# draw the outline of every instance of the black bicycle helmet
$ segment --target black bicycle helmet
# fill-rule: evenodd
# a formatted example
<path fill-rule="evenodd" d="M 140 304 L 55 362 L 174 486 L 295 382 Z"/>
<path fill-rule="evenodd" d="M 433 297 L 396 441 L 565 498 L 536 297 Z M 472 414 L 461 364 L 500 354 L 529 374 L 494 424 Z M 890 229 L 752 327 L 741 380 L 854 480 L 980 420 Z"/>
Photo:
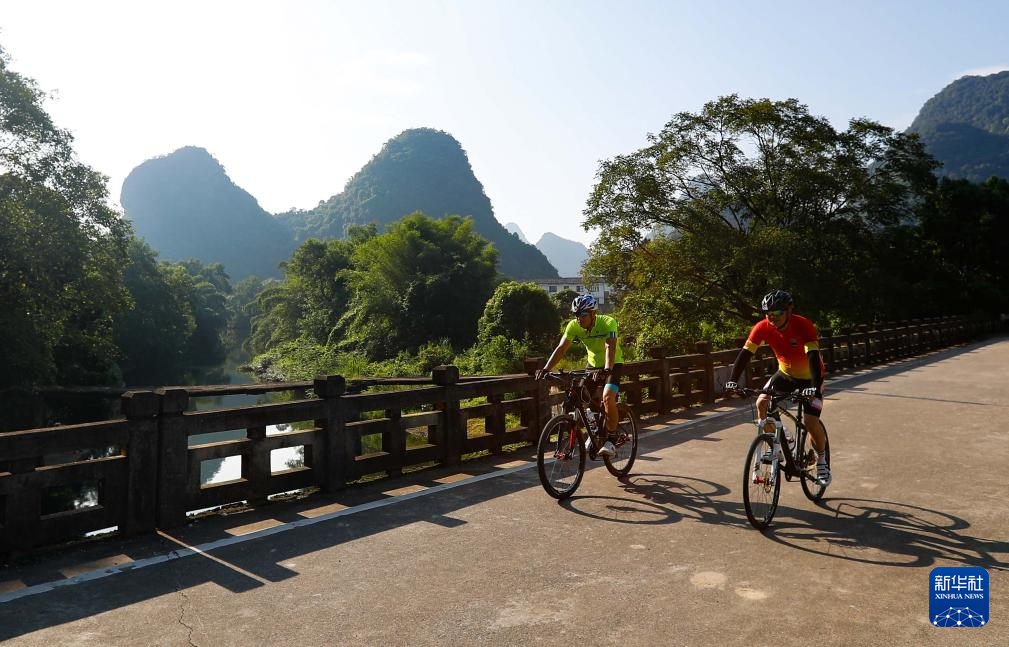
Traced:
<path fill-rule="evenodd" d="M 763 297 L 761 304 L 761 310 L 764 312 L 777 309 L 783 309 L 794 303 L 792 297 L 789 292 L 782 290 L 774 290 Z"/>
<path fill-rule="evenodd" d="M 571 313 L 577 317 L 580 317 L 588 314 L 597 308 L 597 302 L 594 296 L 590 294 L 583 294 L 575 298 L 571 304 Z"/>

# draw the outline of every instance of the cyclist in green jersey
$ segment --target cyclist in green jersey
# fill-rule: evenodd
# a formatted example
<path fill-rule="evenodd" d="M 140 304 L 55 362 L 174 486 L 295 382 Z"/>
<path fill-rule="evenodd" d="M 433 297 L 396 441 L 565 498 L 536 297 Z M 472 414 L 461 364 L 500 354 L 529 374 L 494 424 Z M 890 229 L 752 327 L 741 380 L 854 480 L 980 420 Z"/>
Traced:
<path fill-rule="evenodd" d="M 544 367 L 536 373 L 536 379 L 541 379 L 564 355 L 573 342 L 580 342 L 586 347 L 589 368 L 598 370 L 599 377 L 606 376 L 606 381 L 603 390 L 603 401 L 605 413 L 605 429 L 608 434 L 615 432 L 618 422 L 617 396 L 619 392 L 620 371 L 623 361 L 622 349 L 619 344 L 617 322 L 613 317 L 597 314 L 597 303 L 595 297 L 586 294 L 577 296 L 572 302 L 571 311 L 575 318 L 568 323 L 558 344 Z M 590 447 L 589 456 L 614 456 L 617 452 L 609 439 L 595 452 Z"/>

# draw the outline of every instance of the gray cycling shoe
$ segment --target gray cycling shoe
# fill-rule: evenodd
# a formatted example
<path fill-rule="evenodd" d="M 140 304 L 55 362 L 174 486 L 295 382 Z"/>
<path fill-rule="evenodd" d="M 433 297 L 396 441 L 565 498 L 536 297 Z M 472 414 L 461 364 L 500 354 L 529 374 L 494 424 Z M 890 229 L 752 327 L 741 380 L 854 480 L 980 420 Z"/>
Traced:
<path fill-rule="evenodd" d="M 825 462 L 817 462 L 817 481 L 820 485 L 825 487 L 830 485 L 832 481 L 831 471 L 829 465 Z"/>

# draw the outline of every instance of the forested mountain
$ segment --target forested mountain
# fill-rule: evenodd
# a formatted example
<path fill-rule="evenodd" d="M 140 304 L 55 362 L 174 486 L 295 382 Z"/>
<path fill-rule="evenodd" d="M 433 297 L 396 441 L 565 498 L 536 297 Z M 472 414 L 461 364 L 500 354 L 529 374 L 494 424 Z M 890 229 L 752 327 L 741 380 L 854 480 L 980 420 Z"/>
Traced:
<path fill-rule="evenodd" d="M 537 248 L 544 254 L 563 276 L 568 277 L 581 276 L 582 265 L 588 256 L 588 250 L 582 243 L 564 238 L 550 232 L 545 232 L 536 244 Z"/>
<path fill-rule="evenodd" d="M 335 195 L 311 210 L 295 210 L 277 216 L 294 231 L 298 242 L 311 237 L 326 239 L 343 237 L 349 226 L 377 222 L 380 228 L 418 210 L 435 218 L 456 215 L 472 217 L 475 231 L 492 242 L 499 252 L 499 271 L 512 278 L 555 277 L 558 273 L 540 251 L 511 234 L 496 220 L 491 203 L 473 172 L 465 152 L 457 140 L 445 132 L 427 128 L 406 130 L 385 144 L 379 153 L 349 180 L 342 193 Z"/>
<path fill-rule="evenodd" d="M 939 174 L 981 182 L 992 176 L 1009 178 L 1009 71 L 986 76 L 965 76 L 953 82 L 929 100 L 922 108 L 909 130 L 919 133 L 930 154 L 944 164 Z"/>
<path fill-rule="evenodd" d="M 194 258 L 206 263 L 221 262 L 231 279 L 236 282 L 249 275 L 279 276 L 278 264 L 289 256 L 294 247 L 291 231 L 259 206 L 255 198 L 232 182 L 219 162 L 203 148 L 184 147 L 168 155 L 146 161 L 131 172 L 122 186 L 121 205 L 137 231 L 164 259 L 182 260 Z"/>

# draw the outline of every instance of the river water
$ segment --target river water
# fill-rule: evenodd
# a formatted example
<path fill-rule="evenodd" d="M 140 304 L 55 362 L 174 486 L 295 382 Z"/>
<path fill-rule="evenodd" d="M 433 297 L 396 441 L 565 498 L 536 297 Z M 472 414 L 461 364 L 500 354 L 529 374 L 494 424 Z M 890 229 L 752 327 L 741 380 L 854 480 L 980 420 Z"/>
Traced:
<path fill-rule="evenodd" d="M 225 384 L 243 384 L 254 383 L 251 374 L 239 371 L 238 367 L 249 360 L 246 356 L 232 355 L 223 365 L 212 370 L 195 376 L 194 385 Z M 241 478 L 242 468 L 242 456 L 231 456 L 221 459 L 203 461 L 201 468 L 201 484 L 213 484 Z M 268 395 L 256 396 L 242 394 L 199 398 L 190 398 L 190 411 L 203 411 L 266 403 L 270 401 Z M 271 471 L 275 472 L 303 465 L 303 450 L 299 446 L 274 450 L 271 454 Z M 213 433 L 194 435 L 189 438 L 189 446 L 243 439 L 247 437 L 246 429 L 237 429 Z M 268 436 L 292 430 L 289 424 L 267 426 L 266 432 Z"/>

